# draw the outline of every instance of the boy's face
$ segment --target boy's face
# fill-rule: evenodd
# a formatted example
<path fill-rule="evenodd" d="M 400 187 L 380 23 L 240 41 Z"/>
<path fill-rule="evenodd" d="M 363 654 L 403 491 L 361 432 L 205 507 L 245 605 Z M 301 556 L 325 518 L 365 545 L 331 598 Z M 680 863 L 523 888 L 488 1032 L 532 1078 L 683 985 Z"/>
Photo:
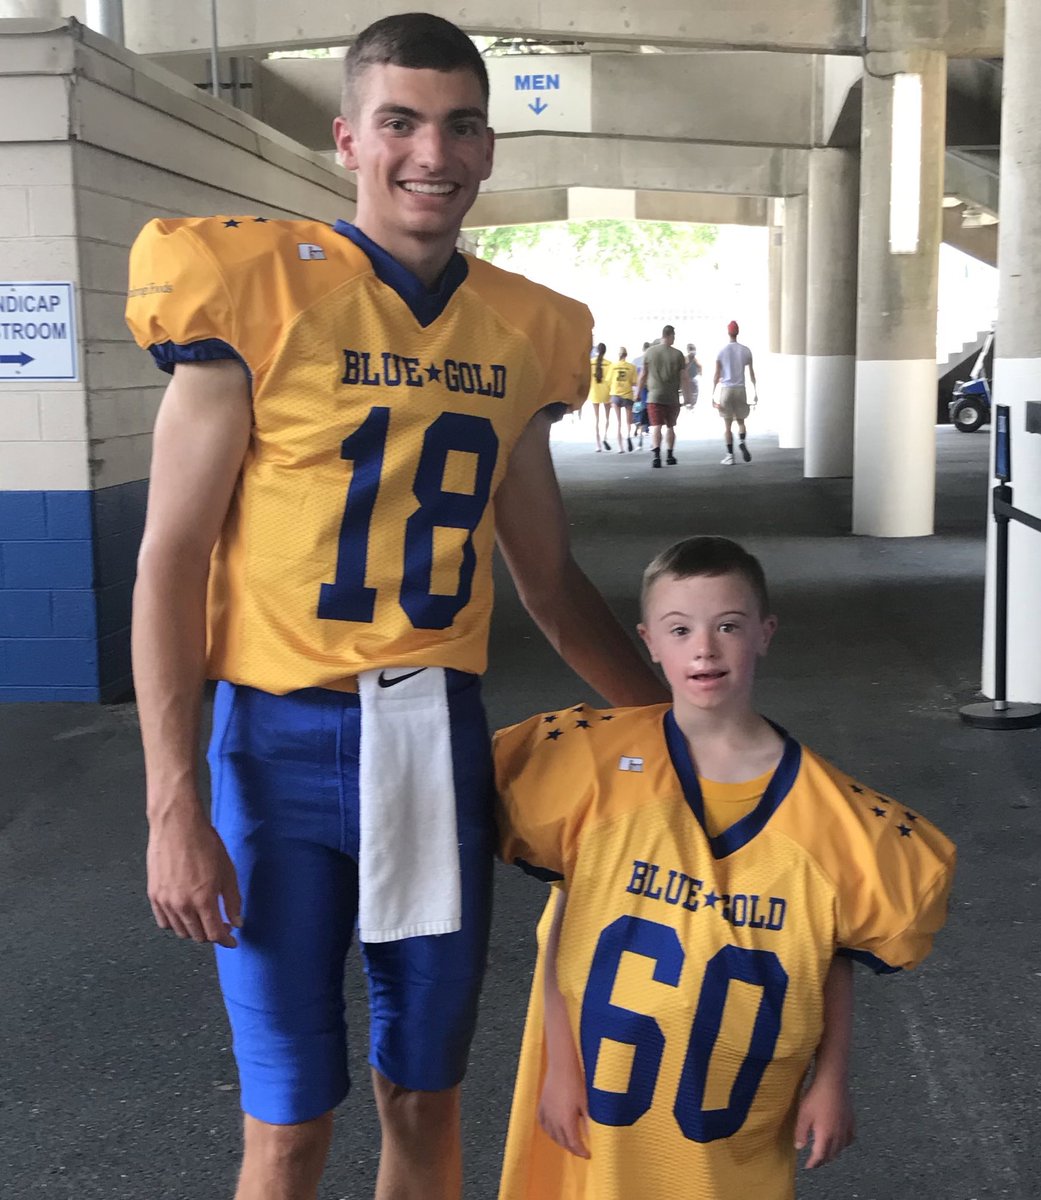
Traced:
<path fill-rule="evenodd" d="M 705 709 L 733 711 L 735 715 L 750 707 L 757 658 L 765 654 L 778 623 L 773 616 L 762 618 L 754 591 L 741 575 L 731 573 L 717 576 L 698 576 L 681 579 L 669 575 L 658 580 L 647 595 L 643 622 L 637 628 L 654 661 L 660 663 L 676 704 Z"/>
<path fill-rule="evenodd" d="M 357 82 L 355 111 L 334 121 L 334 137 L 344 165 L 357 173 L 357 223 L 367 235 L 393 254 L 404 239 L 454 244 L 463 219 L 475 199 L 481 182 L 491 174 L 494 136 L 487 124 L 486 105 L 478 78 L 469 70 L 410 69 L 389 64 L 368 67 Z"/>

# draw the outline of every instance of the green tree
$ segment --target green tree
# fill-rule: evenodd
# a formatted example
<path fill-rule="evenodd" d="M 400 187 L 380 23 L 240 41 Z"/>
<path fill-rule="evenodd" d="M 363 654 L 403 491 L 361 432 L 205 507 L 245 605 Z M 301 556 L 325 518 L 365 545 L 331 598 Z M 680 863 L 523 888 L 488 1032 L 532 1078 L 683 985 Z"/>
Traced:
<path fill-rule="evenodd" d="M 716 241 L 717 227 L 712 225 L 609 219 L 578 222 L 538 224 L 484 228 L 467 231 L 476 243 L 478 254 L 489 261 L 511 256 L 528 249 L 560 242 L 559 250 L 582 266 L 597 266 L 607 273 L 615 270 L 640 278 L 670 276 L 678 273 L 690 259 L 702 256 Z"/>

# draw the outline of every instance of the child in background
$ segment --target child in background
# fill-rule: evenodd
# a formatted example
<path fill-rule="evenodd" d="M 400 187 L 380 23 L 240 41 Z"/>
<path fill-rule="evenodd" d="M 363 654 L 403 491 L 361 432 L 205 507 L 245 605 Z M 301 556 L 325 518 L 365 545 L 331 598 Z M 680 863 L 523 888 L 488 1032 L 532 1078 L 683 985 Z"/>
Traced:
<path fill-rule="evenodd" d="M 919 964 L 944 921 L 955 856 L 953 845 L 923 817 L 850 778 L 757 713 L 752 699 L 755 668 L 776 630 L 759 561 L 727 538 L 696 537 L 677 543 L 645 571 L 639 632 L 672 689 L 672 704 L 610 711 L 583 706 L 535 717 L 496 735 L 495 748 L 504 858 L 561 883 L 540 924 L 540 954 L 528 1012 L 499 1200 L 619 1200 L 684 1194 L 702 1200 L 793 1200 L 797 1151 L 813 1141 L 808 1167 L 831 1161 L 853 1138 L 847 1076 L 852 1017 L 851 957 L 887 973 Z"/>

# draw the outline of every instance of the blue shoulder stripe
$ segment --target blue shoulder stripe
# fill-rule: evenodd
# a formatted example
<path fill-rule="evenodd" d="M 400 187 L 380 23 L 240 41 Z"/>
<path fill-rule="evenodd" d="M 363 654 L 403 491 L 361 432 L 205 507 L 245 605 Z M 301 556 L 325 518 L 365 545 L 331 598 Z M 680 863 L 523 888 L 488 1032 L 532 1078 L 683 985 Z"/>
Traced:
<path fill-rule="evenodd" d="M 868 967 L 878 974 L 893 974 L 902 972 L 903 968 L 891 966 L 867 951 L 844 948 L 839 948 L 835 953 L 843 957 L 847 957 Z"/>
<path fill-rule="evenodd" d="M 527 874 L 543 882 L 548 883 L 558 882 L 564 880 L 564 875 L 545 868 L 534 866 L 525 860 L 520 858 L 513 859 L 513 865 L 517 866 Z"/>
<path fill-rule="evenodd" d="M 168 374 L 173 374 L 175 366 L 179 363 L 196 363 L 229 360 L 238 361 L 246 371 L 252 390 L 252 373 L 242 356 L 228 343 L 219 339 L 203 339 L 189 344 L 180 344 L 170 341 L 149 346 L 149 351 L 158 367 Z"/>

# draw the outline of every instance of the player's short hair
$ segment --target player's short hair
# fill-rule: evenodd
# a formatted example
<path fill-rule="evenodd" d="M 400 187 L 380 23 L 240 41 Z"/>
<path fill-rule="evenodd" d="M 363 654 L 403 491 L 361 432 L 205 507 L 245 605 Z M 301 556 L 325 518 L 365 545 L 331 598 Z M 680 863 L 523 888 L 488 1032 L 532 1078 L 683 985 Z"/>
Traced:
<path fill-rule="evenodd" d="M 675 336 L 675 330 L 673 326 L 669 325 L 664 325 L 662 332 L 662 337 L 671 336 Z"/>
<path fill-rule="evenodd" d="M 758 559 L 737 543 L 727 538 L 716 536 L 695 536 L 677 542 L 656 556 L 644 571 L 641 593 L 641 611 L 645 614 L 647 598 L 652 587 L 663 577 L 683 579 L 701 576 L 713 577 L 728 574 L 738 574 L 747 582 L 756 597 L 760 617 L 765 619 L 771 612 L 764 571 Z"/>
<path fill-rule="evenodd" d="M 427 13 L 406 13 L 386 17 L 375 22 L 361 32 L 345 56 L 340 110 L 347 116 L 356 111 L 359 85 L 364 73 L 374 65 L 391 65 L 413 69 L 432 69 L 441 71 L 470 70 L 479 82 L 486 108 L 489 100 L 489 80 L 485 64 L 473 41 L 455 25 L 440 17 Z"/>

